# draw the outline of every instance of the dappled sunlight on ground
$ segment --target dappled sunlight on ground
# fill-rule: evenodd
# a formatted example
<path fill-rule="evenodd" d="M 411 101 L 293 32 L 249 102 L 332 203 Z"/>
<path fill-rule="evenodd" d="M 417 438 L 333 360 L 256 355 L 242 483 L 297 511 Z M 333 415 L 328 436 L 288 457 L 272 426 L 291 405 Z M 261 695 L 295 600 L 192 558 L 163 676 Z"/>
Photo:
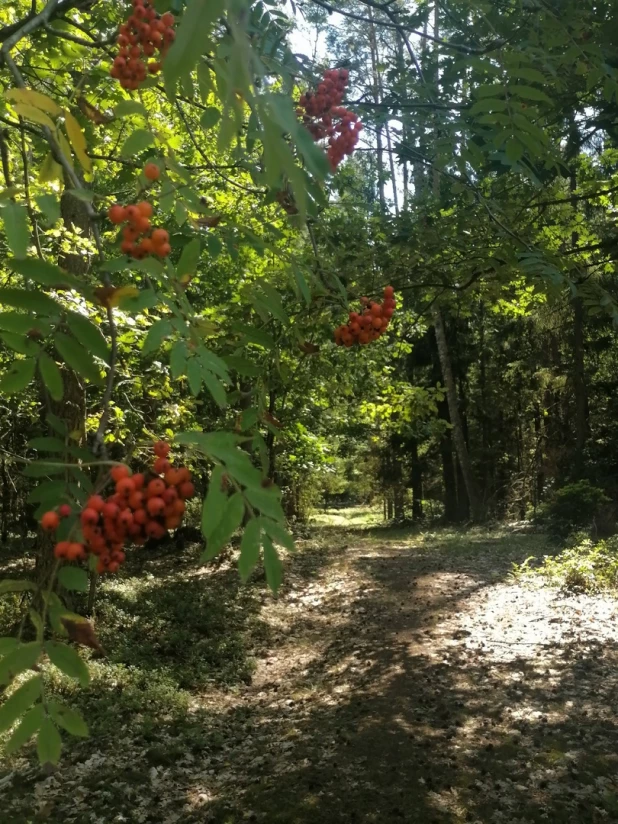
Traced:
<path fill-rule="evenodd" d="M 74 748 L 49 787 L 31 760 L 16 760 L 12 765 L 11 822 L 27 822 L 39 803 L 50 805 L 49 822 L 91 821 L 71 803 L 76 788 L 86 783 L 95 821 L 186 822 L 289 824 L 459 824 L 592 823 L 618 820 L 618 728 L 612 713 L 618 699 L 618 657 L 617 602 L 605 596 L 562 596 L 557 590 L 516 582 L 511 567 L 542 548 L 542 535 L 512 535 L 506 530 L 432 533 L 367 527 L 366 511 L 349 520 L 338 510 L 345 526 L 331 524 L 300 543 L 299 552 L 288 560 L 282 594 L 274 600 L 259 583 L 248 589 L 239 587 L 235 572 L 227 567 L 197 577 L 185 567 L 175 573 L 169 566 L 167 583 L 136 586 L 137 600 L 120 581 L 109 598 L 125 611 L 140 607 L 144 621 L 152 602 L 180 617 L 206 608 L 209 620 L 190 619 L 183 644 L 207 644 L 212 677 L 224 664 L 227 644 L 238 667 L 225 683 L 198 673 L 190 683 L 186 669 L 195 657 L 180 665 L 188 709 L 152 711 L 151 732 L 130 724 L 117 732 L 112 747 L 95 738 Z M 112 813 L 105 810 L 105 788 L 112 780 L 119 796 Z M 96 775 L 82 769 L 94 750 L 102 752 Z M 249 669 L 241 656 L 250 654 L 255 664 Z M 221 612 L 228 618 L 216 624 L 213 617 Z"/>

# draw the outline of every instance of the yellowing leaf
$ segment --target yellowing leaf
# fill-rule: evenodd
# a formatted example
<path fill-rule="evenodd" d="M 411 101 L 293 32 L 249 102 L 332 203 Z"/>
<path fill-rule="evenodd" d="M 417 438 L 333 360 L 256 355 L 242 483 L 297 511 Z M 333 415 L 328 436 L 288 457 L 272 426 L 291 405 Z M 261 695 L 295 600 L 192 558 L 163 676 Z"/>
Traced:
<path fill-rule="evenodd" d="M 38 179 L 40 183 L 50 183 L 58 180 L 62 180 L 62 168 L 54 159 L 50 151 L 46 156 L 41 166 Z"/>
<path fill-rule="evenodd" d="M 87 144 L 84 134 L 76 118 L 69 112 L 65 110 L 65 127 L 68 137 L 76 156 L 84 170 L 89 174 L 92 170 L 92 163 L 86 152 Z"/>
<path fill-rule="evenodd" d="M 55 117 L 59 115 L 62 111 L 59 105 L 50 98 L 40 92 L 29 89 L 10 89 L 5 92 L 5 98 L 10 101 L 19 104 L 28 104 L 50 114 Z"/>
<path fill-rule="evenodd" d="M 56 127 L 51 118 L 44 112 L 37 108 L 28 104 L 18 103 L 14 103 L 13 107 L 16 113 L 29 121 L 37 123 L 46 126 L 52 130 Z"/>
<path fill-rule="evenodd" d="M 71 150 L 70 145 L 63 133 L 58 130 L 56 133 L 56 138 L 58 142 L 63 155 L 64 155 L 71 165 L 73 165 Z"/>
<path fill-rule="evenodd" d="M 123 298 L 131 298 L 139 295 L 139 289 L 133 286 L 125 286 L 114 290 L 113 294 L 109 296 L 108 302 L 110 306 L 117 306 L 121 302 Z"/>

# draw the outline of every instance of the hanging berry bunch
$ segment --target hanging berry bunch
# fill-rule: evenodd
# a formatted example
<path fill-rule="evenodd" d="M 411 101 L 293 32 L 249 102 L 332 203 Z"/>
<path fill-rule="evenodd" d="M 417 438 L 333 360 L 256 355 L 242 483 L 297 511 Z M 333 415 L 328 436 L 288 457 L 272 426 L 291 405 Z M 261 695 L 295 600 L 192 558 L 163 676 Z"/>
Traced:
<path fill-rule="evenodd" d="M 384 290 L 384 298 L 382 303 L 376 302 L 371 302 L 366 298 L 361 298 L 361 302 L 365 308 L 361 313 L 350 312 L 348 323 L 335 328 L 334 338 L 337 345 L 351 346 L 356 343 L 363 345 L 379 338 L 387 328 L 396 307 L 393 286 L 387 286 Z"/>
<path fill-rule="evenodd" d="M 130 544 L 143 545 L 148 538 L 161 539 L 167 532 L 181 526 L 185 510 L 185 501 L 193 496 L 195 491 L 189 470 L 184 467 L 174 468 L 168 458 L 170 448 L 167 443 L 160 441 L 153 446 L 156 458 L 149 472 L 132 474 L 126 465 L 115 465 L 110 474 L 115 484 L 114 492 L 106 498 L 96 494 L 90 497 L 80 515 L 83 542 L 59 541 L 55 546 L 54 553 L 56 558 L 69 561 L 85 560 L 90 554 L 98 557 L 97 568 L 98 573 L 116 572 L 125 560 L 125 547 Z M 54 532 L 59 525 L 61 518 L 71 514 L 69 505 L 62 505 L 58 510 L 45 512 L 40 522 L 43 529 Z"/>
<path fill-rule="evenodd" d="M 363 127 L 357 115 L 341 105 L 349 75 L 348 70 L 343 68 L 327 70 L 315 93 L 305 92 L 300 98 L 297 114 L 302 117 L 304 124 L 316 141 L 328 139 L 327 155 L 333 172 L 347 155 L 351 155 L 358 141 L 360 132 Z"/>
<path fill-rule="evenodd" d="M 133 13 L 120 28 L 117 40 L 119 51 L 110 71 L 112 77 L 119 80 L 121 86 L 128 90 L 136 90 L 145 79 L 148 73 L 155 75 L 160 71 L 163 59 L 175 37 L 174 24 L 174 15 L 168 12 L 160 16 L 148 0 L 133 0 Z M 155 60 L 148 62 L 148 58 L 157 56 Z"/>
<path fill-rule="evenodd" d="M 122 252 L 136 259 L 141 259 L 150 254 L 163 258 L 169 255 L 171 251 L 168 232 L 161 228 L 152 229 L 150 219 L 153 212 L 152 204 L 145 200 L 138 203 L 125 206 L 118 204 L 113 205 L 108 211 L 108 217 L 113 224 L 119 225 L 123 224 L 121 248 Z M 156 180 L 159 176 L 160 172 L 157 164 L 149 163 L 144 168 L 144 174 L 148 180 Z"/>

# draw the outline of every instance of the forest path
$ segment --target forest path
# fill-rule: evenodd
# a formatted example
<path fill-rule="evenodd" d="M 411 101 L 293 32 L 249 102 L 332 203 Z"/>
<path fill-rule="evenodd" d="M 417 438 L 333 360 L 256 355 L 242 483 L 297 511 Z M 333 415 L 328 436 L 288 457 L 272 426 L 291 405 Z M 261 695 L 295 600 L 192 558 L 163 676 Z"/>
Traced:
<path fill-rule="evenodd" d="M 543 536 L 481 531 L 416 534 L 408 530 L 354 529 L 324 526 L 287 562 L 284 584 L 276 601 L 258 579 L 249 587 L 239 587 L 236 569 L 225 566 L 196 569 L 192 551 L 184 564 L 167 556 L 147 561 L 147 568 L 112 584 L 123 611 L 132 681 L 103 661 L 88 699 L 100 718 L 91 738 L 68 746 L 59 769 L 46 778 L 30 753 L 0 780 L 0 823 L 103 824 L 122 822 L 242 824 L 247 821 L 274 824 L 456 824 L 460 822 L 580 824 L 618 821 L 618 642 L 618 601 L 606 596 L 564 596 L 552 588 L 518 583 L 509 574 L 513 563 L 544 551 Z M 207 632 L 223 648 L 237 642 L 233 623 L 239 620 L 246 654 L 257 660 L 253 673 L 222 686 L 192 687 L 182 713 L 173 710 L 175 695 L 154 673 L 162 655 L 173 655 L 180 686 L 187 678 L 187 652 Z M 216 598 L 217 587 L 229 595 L 218 626 L 211 611 L 203 630 L 159 637 L 157 657 L 146 657 L 140 671 L 139 648 L 148 644 L 148 627 L 135 611 L 149 599 L 158 611 L 181 608 L 201 615 L 205 598 Z M 100 630 L 107 632 L 112 655 L 121 660 L 119 629 L 105 624 L 103 606 Z"/>
<path fill-rule="evenodd" d="M 539 551 L 544 539 L 538 536 L 479 532 L 426 535 L 347 533 L 347 541 L 329 539 L 327 529 L 321 549 L 302 552 L 291 561 L 281 599 L 265 604 L 264 615 L 274 630 L 270 648 L 262 651 L 251 686 L 229 701 L 229 717 L 242 720 L 237 743 L 224 751 L 225 768 L 201 785 L 202 798 L 227 798 L 229 819 L 217 802 L 203 820 L 227 822 L 250 820 L 296 824 L 315 822 L 553 822 L 618 821 L 618 731 L 615 714 L 618 697 L 618 602 L 609 597 L 563 596 L 552 588 L 517 583 L 509 575 L 512 563 Z"/>

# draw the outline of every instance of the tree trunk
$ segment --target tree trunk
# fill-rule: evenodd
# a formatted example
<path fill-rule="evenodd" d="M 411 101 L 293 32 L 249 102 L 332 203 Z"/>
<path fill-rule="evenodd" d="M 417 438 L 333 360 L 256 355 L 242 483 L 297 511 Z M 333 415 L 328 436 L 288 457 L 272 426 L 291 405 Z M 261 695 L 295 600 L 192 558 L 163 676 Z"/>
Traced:
<path fill-rule="evenodd" d="M 457 391 L 441 311 L 435 303 L 432 311 L 438 352 L 443 377 L 452 429 L 452 435 L 462 474 L 470 506 L 470 512 L 473 522 L 482 521 L 482 508 L 465 439 L 464 431 L 458 405 Z"/>
<path fill-rule="evenodd" d="M 383 138 L 382 140 L 383 127 L 379 123 L 376 127 L 376 156 L 378 176 L 378 190 L 380 206 L 382 214 L 386 212 L 386 206 L 384 182 Z M 378 71 L 378 64 L 379 60 L 378 53 L 377 41 L 375 33 L 375 27 L 372 22 L 370 29 L 370 49 L 372 68 L 373 99 L 376 104 L 380 103 L 380 87 Z M 372 18 L 371 8 L 368 15 Z"/>
<path fill-rule="evenodd" d="M 412 514 L 414 522 L 423 518 L 423 475 L 422 466 L 419 459 L 418 448 L 418 442 L 415 437 L 411 442 L 411 458 L 412 462 L 411 471 L 412 507 Z"/>
<path fill-rule="evenodd" d="M 573 301 L 573 382 L 575 401 L 575 438 L 574 473 L 576 478 L 581 478 L 584 470 L 584 455 L 588 433 L 588 408 L 584 356 L 584 324 L 585 320 L 583 299 L 577 296 Z"/>

